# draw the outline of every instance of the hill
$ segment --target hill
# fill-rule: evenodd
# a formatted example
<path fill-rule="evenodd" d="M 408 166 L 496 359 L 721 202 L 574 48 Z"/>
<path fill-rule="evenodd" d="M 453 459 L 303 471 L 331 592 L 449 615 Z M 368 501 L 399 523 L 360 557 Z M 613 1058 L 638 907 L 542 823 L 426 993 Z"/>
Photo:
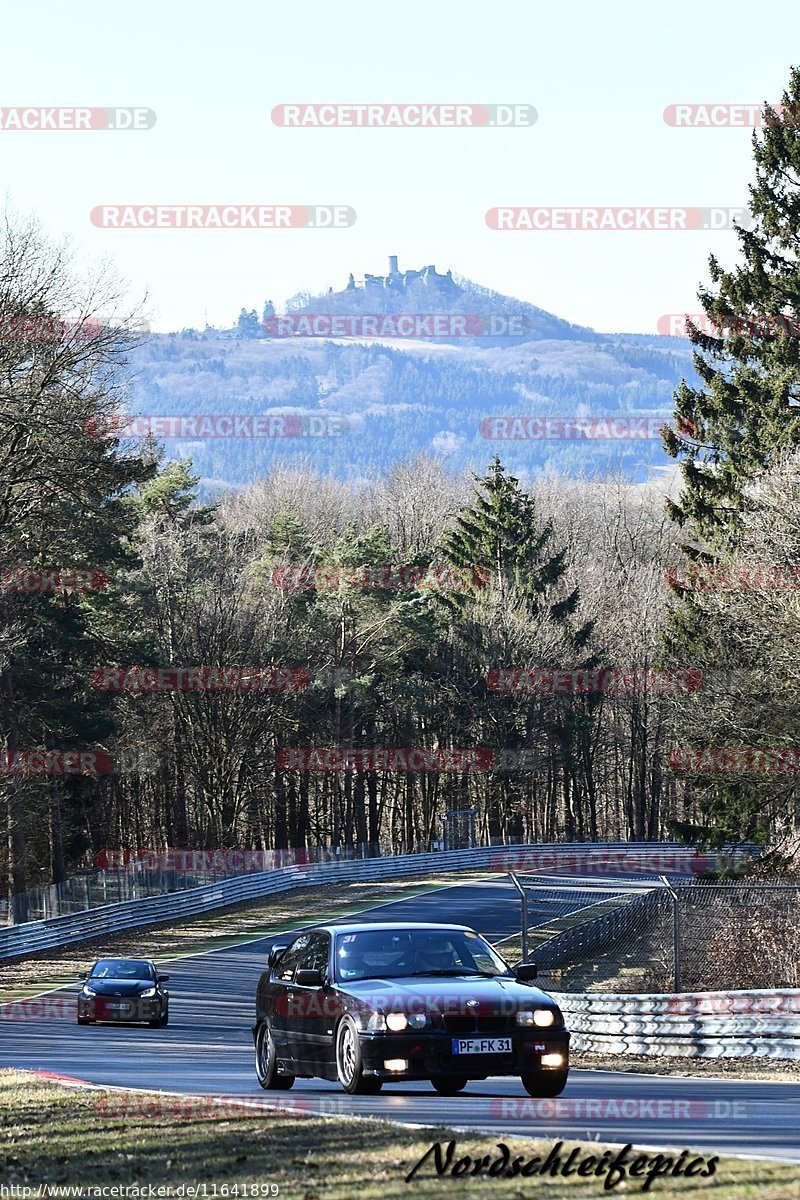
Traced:
<path fill-rule="evenodd" d="M 525 479 L 544 471 L 594 475 L 618 468 L 634 480 L 670 463 L 656 440 L 585 437 L 587 426 L 568 439 L 495 440 L 489 418 L 499 416 L 613 417 L 670 417 L 673 391 L 682 376 L 694 380 L 688 339 L 598 332 L 428 266 L 424 270 L 353 279 L 343 291 L 294 296 L 277 315 L 269 305 L 262 319 L 243 310 L 236 327 L 153 335 L 132 355 L 135 378 L 128 406 L 133 414 L 172 416 L 270 414 L 304 418 L 284 423 L 285 437 L 193 437 L 190 426 L 166 441 L 168 453 L 191 457 L 206 486 L 238 486 L 266 473 L 275 462 L 301 459 L 315 469 L 348 478 L 376 475 L 393 463 L 425 450 L 442 458 L 452 469 L 481 469 L 497 450 L 511 470 Z M 332 436 L 307 436 L 310 414 L 319 418 L 312 427 L 337 430 Z"/>

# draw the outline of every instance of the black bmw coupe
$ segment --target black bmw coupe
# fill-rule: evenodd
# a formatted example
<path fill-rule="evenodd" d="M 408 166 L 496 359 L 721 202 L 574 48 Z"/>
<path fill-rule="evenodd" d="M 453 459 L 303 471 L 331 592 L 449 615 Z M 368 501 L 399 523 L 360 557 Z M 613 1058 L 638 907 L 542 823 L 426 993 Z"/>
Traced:
<path fill-rule="evenodd" d="M 253 1030 L 257 1079 L 264 1089 L 289 1089 L 296 1077 L 338 1080 L 348 1093 L 377 1093 L 387 1081 L 430 1080 L 437 1091 L 450 1096 L 460 1092 L 469 1081 L 516 1074 L 530 1096 L 552 1097 L 561 1093 L 567 1081 L 569 1036 L 560 1009 L 548 995 L 533 985 L 537 967 L 530 963 L 511 968 L 482 937 L 466 926 L 411 923 L 330 925 L 306 930 L 288 945 L 274 945 L 257 989 L 256 1020 Z"/>

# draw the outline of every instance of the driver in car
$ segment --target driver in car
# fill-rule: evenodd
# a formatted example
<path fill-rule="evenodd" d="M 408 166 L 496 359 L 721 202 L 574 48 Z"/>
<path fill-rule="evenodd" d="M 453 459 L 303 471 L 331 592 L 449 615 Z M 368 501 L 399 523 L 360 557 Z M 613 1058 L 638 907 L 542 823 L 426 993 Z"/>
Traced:
<path fill-rule="evenodd" d="M 448 971 L 459 968 L 462 964 L 451 941 L 431 938 L 422 946 L 417 949 L 417 970 L 427 972 Z"/>
<path fill-rule="evenodd" d="M 363 978 L 367 971 L 366 954 L 364 950 L 351 946 L 343 946 L 339 951 L 338 975 L 343 980 Z"/>

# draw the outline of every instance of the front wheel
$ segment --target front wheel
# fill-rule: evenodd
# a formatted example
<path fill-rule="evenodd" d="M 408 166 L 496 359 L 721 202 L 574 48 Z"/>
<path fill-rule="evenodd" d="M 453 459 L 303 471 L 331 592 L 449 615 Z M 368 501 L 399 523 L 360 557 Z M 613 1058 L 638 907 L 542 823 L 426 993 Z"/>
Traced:
<path fill-rule="evenodd" d="M 382 1089 L 382 1080 L 376 1077 L 364 1077 L 360 1043 L 356 1026 L 350 1017 L 344 1017 L 338 1027 L 336 1037 L 336 1061 L 338 1078 L 344 1090 L 351 1094 L 377 1094 Z"/>
<path fill-rule="evenodd" d="M 529 1095 L 535 1098 L 549 1098 L 559 1096 L 567 1084 L 568 1072 L 563 1071 L 549 1073 L 531 1072 L 522 1074 L 521 1079 L 523 1086 Z"/>
<path fill-rule="evenodd" d="M 432 1085 L 437 1093 L 448 1096 L 458 1095 L 466 1086 L 469 1080 L 465 1077 L 457 1076 L 453 1077 L 439 1076 L 435 1076 L 431 1078 Z"/>
<path fill-rule="evenodd" d="M 275 1045 L 268 1025 L 263 1021 L 258 1028 L 255 1045 L 255 1066 L 258 1082 L 263 1089 L 278 1090 L 289 1090 L 295 1082 L 295 1075 L 278 1075 L 277 1055 Z"/>
<path fill-rule="evenodd" d="M 88 1025 L 95 1024 L 95 1020 L 91 1018 L 78 1016 L 77 1019 L 77 1025 Z"/>

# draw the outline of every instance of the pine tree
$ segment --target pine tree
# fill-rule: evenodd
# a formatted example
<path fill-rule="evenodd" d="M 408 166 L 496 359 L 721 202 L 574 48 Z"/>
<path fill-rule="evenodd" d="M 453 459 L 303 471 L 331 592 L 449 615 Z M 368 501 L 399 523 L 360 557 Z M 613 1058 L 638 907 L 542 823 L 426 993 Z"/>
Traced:
<path fill-rule="evenodd" d="M 687 549 L 692 556 L 713 554 L 725 548 L 738 527 L 745 487 L 785 448 L 800 443 L 800 305 L 800 82 L 800 70 L 793 69 L 780 111 L 767 107 L 765 128 L 752 134 L 756 181 L 750 187 L 752 227 L 736 226 L 743 263 L 725 271 L 713 254 L 708 261 L 712 287 L 699 291 L 699 300 L 717 335 L 690 324 L 688 329 L 701 386 L 696 388 L 682 381 L 675 395 L 676 430 L 664 430 L 666 452 L 682 463 L 683 489 L 678 502 L 669 504 L 670 515 L 691 536 Z"/>
<path fill-rule="evenodd" d="M 677 503 L 668 502 L 668 513 L 685 532 L 684 551 L 691 561 L 727 566 L 734 560 L 757 483 L 800 439 L 800 197 L 800 70 L 793 69 L 779 109 L 766 108 L 764 130 L 753 134 L 755 181 L 750 187 L 751 223 L 736 228 L 743 262 L 725 271 L 714 255 L 708 260 L 712 286 L 698 293 L 711 330 L 688 326 L 701 386 L 694 389 L 683 380 L 675 395 L 676 430 L 664 430 L 665 449 L 682 464 L 683 487 Z M 676 582 L 666 638 L 666 656 L 673 664 L 699 666 L 708 674 L 734 670 L 741 684 L 751 666 L 743 657 L 736 625 L 711 619 L 702 595 Z M 692 840 L 704 839 L 714 843 L 755 834 L 767 791 L 760 782 L 712 775 L 686 785 L 699 804 L 702 820 L 675 825 L 675 831 Z M 678 719 L 677 737 L 693 731 L 696 745 L 713 744 L 715 724 L 730 704 L 724 693 L 719 701 L 711 691 L 700 695 L 697 703 L 707 709 L 707 722 Z M 763 729 L 766 739 L 777 730 Z"/>
<path fill-rule="evenodd" d="M 591 732 L 586 722 L 594 705 L 593 699 L 522 697 L 491 691 L 486 673 L 497 668 L 526 668 L 533 660 L 543 667 L 596 666 L 586 649 L 594 627 L 591 621 L 574 627 L 572 620 L 580 602 L 577 588 L 557 598 L 565 589 L 566 549 L 553 548 L 553 523 L 539 521 L 534 500 L 494 457 L 486 476 L 480 479 L 473 504 L 458 515 L 453 529 L 443 539 L 444 555 L 451 564 L 473 574 L 474 586 L 442 598 L 452 617 L 454 637 L 452 672 L 457 682 L 453 728 L 471 728 L 478 744 L 488 735 L 497 751 L 514 754 L 535 749 L 545 768 L 561 775 L 565 828 L 572 833 L 576 824 L 584 829 L 582 808 L 574 793 L 568 759 L 579 752 L 577 743 Z M 520 834 L 530 794 L 530 780 L 518 773 L 493 778 L 486 797 L 486 826 L 491 837 Z M 561 661 L 547 661 L 555 651 Z"/>
<path fill-rule="evenodd" d="M 553 621 L 562 622 L 576 611 L 579 598 L 578 589 L 559 600 L 549 603 L 546 596 L 562 579 L 567 570 L 565 549 L 549 552 L 554 530 L 551 521 L 539 526 L 533 498 L 521 490 L 518 479 L 508 474 L 496 455 L 484 478 L 476 480 L 478 487 L 473 505 L 457 516 L 454 529 L 444 537 L 443 548 L 447 560 L 455 566 L 473 572 L 475 589 L 481 589 L 489 576 L 500 590 L 501 603 L 511 597 L 523 601 L 530 616 L 538 615 L 545 607 Z M 585 646 L 592 628 L 587 625 L 575 632 L 576 645 Z M 457 608 L 463 608 L 472 592 L 456 592 L 450 603 Z"/>

